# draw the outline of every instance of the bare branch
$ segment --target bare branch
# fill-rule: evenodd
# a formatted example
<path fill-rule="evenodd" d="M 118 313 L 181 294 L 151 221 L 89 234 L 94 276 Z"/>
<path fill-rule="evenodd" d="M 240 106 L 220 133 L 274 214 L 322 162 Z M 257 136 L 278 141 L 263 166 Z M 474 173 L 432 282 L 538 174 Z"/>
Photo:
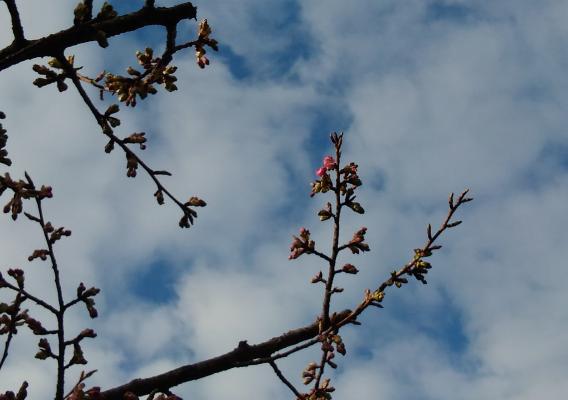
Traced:
<path fill-rule="evenodd" d="M 154 182 L 159 191 L 164 193 L 185 213 L 188 207 L 167 190 L 157 177 L 158 174 L 151 168 L 135 153 L 125 144 L 125 142 L 112 133 L 112 129 L 108 124 L 104 117 L 95 106 L 81 84 L 81 80 L 76 71 L 66 58 L 62 55 L 58 55 L 57 58 L 62 65 L 63 65 L 68 76 L 71 80 L 85 103 L 101 127 L 103 134 L 107 136 L 112 142 L 117 144 L 121 147 L 128 157 L 134 158 L 139 165 L 145 170 Z"/>
<path fill-rule="evenodd" d="M 57 320 L 58 351 L 57 360 L 57 377 L 56 394 L 55 398 L 59 399 L 62 398 L 64 389 L 64 378 L 65 346 L 64 319 L 63 314 L 65 310 L 62 289 L 60 279 L 59 270 L 53 247 L 53 243 L 50 239 L 43 214 L 41 199 L 39 197 L 35 197 L 36 204 L 38 212 L 38 220 L 43 232 L 45 241 L 47 245 L 53 273 L 55 286 L 56 287 L 59 310 L 56 314 Z M 35 187 L 30 176 L 26 173 L 25 175 L 28 182 L 33 188 Z"/>
<path fill-rule="evenodd" d="M 26 60 L 30 60 L 38 57 L 55 56 L 63 53 L 65 49 L 83 43 L 96 41 L 102 33 L 107 38 L 136 30 L 151 25 L 169 26 L 185 19 L 194 19 L 196 15 L 196 8 L 189 1 L 172 7 L 162 7 L 154 8 L 144 7 L 136 12 L 104 20 L 94 19 L 86 23 L 77 25 L 54 34 L 39 39 L 27 41 L 20 43 L 13 43 L 0 51 L 0 71 Z M 15 0 L 3 0 L 8 3 Z"/>
<path fill-rule="evenodd" d="M 311 339 L 317 336 L 319 332 L 319 323 L 317 322 L 308 326 L 296 329 L 256 345 L 248 345 L 242 341 L 239 346 L 233 350 L 220 356 L 193 364 L 187 365 L 153 377 L 142 379 L 136 379 L 124 385 L 101 392 L 100 400 L 122 400 L 125 392 L 129 391 L 139 396 L 147 395 L 157 388 L 170 388 L 186 382 L 195 380 L 237 367 L 251 365 L 253 360 L 268 357 L 275 352 Z M 350 314 L 350 310 L 346 310 L 336 315 L 332 320 L 334 322 L 343 320 Z M 267 359 L 265 363 L 271 360 Z"/>

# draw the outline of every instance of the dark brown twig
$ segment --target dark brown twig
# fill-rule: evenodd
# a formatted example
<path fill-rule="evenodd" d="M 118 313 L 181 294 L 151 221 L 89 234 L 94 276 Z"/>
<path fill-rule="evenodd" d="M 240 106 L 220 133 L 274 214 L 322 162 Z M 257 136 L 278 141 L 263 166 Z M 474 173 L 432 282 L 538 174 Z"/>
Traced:
<path fill-rule="evenodd" d="M 447 215 L 439 229 L 433 236 L 430 233 L 425 245 L 419 250 L 424 254 L 436 249 L 438 249 L 434 245 L 435 240 L 446 230 L 457 225 L 460 221 L 449 223 L 454 214 L 461 205 L 472 200 L 472 198 L 465 198 L 470 189 L 466 189 L 458 198 L 458 202 L 454 204 L 453 199 L 453 192 L 450 197 L 450 208 Z M 347 316 L 334 325 L 332 325 L 332 328 L 337 329 L 353 321 L 368 307 L 373 304 L 376 304 L 376 300 L 371 296 L 370 290 L 363 301 Z M 387 287 L 392 286 L 391 280 L 394 278 L 400 278 L 404 275 L 410 273 L 420 259 L 415 258 L 397 271 L 393 272 L 390 279 L 386 280 L 376 289 L 374 293 L 384 293 Z"/>
<path fill-rule="evenodd" d="M 11 18 L 12 28 L 14 39 L 13 45 L 18 46 L 22 46 L 27 42 L 24 36 L 24 32 L 23 27 L 21 23 L 19 12 L 16 5 L 15 0 L 4 0 L 8 9 Z"/>
<path fill-rule="evenodd" d="M 12 290 L 17 292 L 20 291 L 25 297 L 25 298 L 30 300 L 49 311 L 55 315 L 58 313 L 57 309 L 52 306 L 44 301 L 31 294 L 24 289 L 20 289 L 17 287 L 13 285 L 8 282 L 5 282 L 3 287 L 8 288 Z"/>
<path fill-rule="evenodd" d="M 274 361 L 270 361 L 269 363 L 275 373 L 282 382 L 296 395 L 297 399 L 304 399 L 304 396 L 292 385 L 290 381 L 287 380 L 279 369 Z"/>
<path fill-rule="evenodd" d="M 48 252 L 54 277 L 54 281 L 56 289 L 59 308 L 56 314 L 57 324 L 58 347 L 57 360 L 57 382 L 55 399 L 62 399 L 64 392 L 65 364 L 65 346 L 64 319 L 64 313 L 65 309 L 61 284 L 59 270 L 53 247 L 53 243 L 50 239 L 43 214 L 41 199 L 35 197 L 36 204 L 38 212 L 38 222 L 41 226 L 45 241 L 48 248 Z M 32 187 L 35 187 L 30 176 L 26 173 L 25 175 L 28 182 Z"/>
<path fill-rule="evenodd" d="M 173 195 L 169 191 L 160 181 L 157 177 L 156 171 L 151 168 L 119 138 L 113 134 L 112 128 L 108 124 L 103 115 L 98 110 L 82 86 L 80 79 L 72 65 L 67 60 L 63 55 L 59 55 L 56 57 L 62 65 L 63 65 L 68 76 L 71 80 L 85 103 L 101 127 L 103 133 L 114 143 L 118 144 L 127 155 L 127 156 L 135 158 L 137 162 L 147 173 L 154 182 L 157 188 L 164 193 L 181 209 L 185 212 L 187 207 Z"/>

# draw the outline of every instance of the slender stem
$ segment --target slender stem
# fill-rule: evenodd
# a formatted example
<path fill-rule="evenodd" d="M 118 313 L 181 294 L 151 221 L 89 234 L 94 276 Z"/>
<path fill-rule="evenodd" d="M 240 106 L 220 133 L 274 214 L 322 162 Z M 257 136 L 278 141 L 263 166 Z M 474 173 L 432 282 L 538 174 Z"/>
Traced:
<path fill-rule="evenodd" d="M 287 380 L 279 369 L 274 361 L 270 361 L 269 363 L 273 369 L 275 373 L 282 382 L 296 395 L 297 399 L 304 399 L 305 397 L 301 394 L 299 392 L 291 383 L 291 382 Z"/>
<path fill-rule="evenodd" d="M 58 266 L 53 247 L 53 245 L 45 228 L 46 224 L 45 223 L 41 201 L 38 197 L 35 197 L 36 204 L 38 211 L 39 224 L 41 225 L 45 241 L 47 245 L 56 287 L 59 309 L 56 314 L 57 322 L 58 349 L 57 360 L 57 381 L 55 399 L 58 400 L 63 400 L 64 390 L 65 366 L 64 367 L 65 355 L 65 348 L 64 319 L 65 303 L 64 303 Z M 30 185 L 34 186 L 33 182 L 30 177 L 26 174 L 26 177 Z"/>
<path fill-rule="evenodd" d="M 332 258 L 331 258 L 328 256 L 327 255 L 315 250 L 310 250 L 306 252 L 309 254 L 313 254 L 323 259 L 329 263 L 332 263 Z"/>
<path fill-rule="evenodd" d="M 21 293 L 27 298 L 31 300 L 38 305 L 43 307 L 49 311 L 56 315 L 58 312 L 58 310 L 49 304 L 42 300 L 32 295 L 24 289 L 21 289 Z M 20 291 L 20 289 L 13 285 L 7 282 L 5 282 L 4 287 L 8 288 L 15 291 Z"/>
<path fill-rule="evenodd" d="M 340 169 L 341 155 L 340 146 L 336 144 L 336 162 L 334 170 L 335 176 L 335 186 L 333 189 L 335 196 L 335 205 L 334 222 L 331 259 L 329 263 L 328 275 L 325 287 L 321 318 L 323 329 L 327 329 L 330 324 L 329 314 L 335 274 L 335 268 L 337 259 L 339 252 L 339 242 L 340 224 L 341 210 L 342 206 L 341 201 L 340 182 L 341 178 Z M 318 372 L 314 385 L 316 391 L 319 387 L 320 383 L 325 367 L 328 350 L 323 350 Z"/>
<path fill-rule="evenodd" d="M 339 189 L 341 176 L 340 175 L 339 170 L 341 154 L 340 148 L 336 145 L 336 164 L 334 169 L 335 177 L 335 187 L 334 191 L 335 197 L 335 210 L 332 246 L 331 258 L 329 261 L 329 265 L 327 281 L 326 283 L 321 318 L 324 330 L 329 326 L 329 314 L 331 298 L 333 291 L 333 284 L 335 273 L 335 267 L 338 254 L 341 210 L 341 194 Z"/>

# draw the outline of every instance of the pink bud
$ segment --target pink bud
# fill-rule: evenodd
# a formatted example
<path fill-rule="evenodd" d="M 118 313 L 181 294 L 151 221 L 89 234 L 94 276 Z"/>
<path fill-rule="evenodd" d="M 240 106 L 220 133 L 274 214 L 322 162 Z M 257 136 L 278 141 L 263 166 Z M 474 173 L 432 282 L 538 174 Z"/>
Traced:
<path fill-rule="evenodd" d="M 321 177 L 326 173 L 327 169 L 324 167 L 320 167 L 320 168 L 316 170 L 316 175 L 320 177 Z"/>

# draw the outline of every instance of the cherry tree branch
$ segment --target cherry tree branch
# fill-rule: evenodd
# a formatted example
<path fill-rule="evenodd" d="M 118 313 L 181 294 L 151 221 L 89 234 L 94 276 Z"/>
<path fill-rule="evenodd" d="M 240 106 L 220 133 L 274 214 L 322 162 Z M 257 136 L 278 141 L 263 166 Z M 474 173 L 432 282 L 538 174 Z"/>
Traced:
<path fill-rule="evenodd" d="M 255 345 L 249 345 L 243 340 L 234 350 L 219 356 L 193 364 L 183 366 L 165 373 L 148 378 L 134 380 L 126 384 L 101 392 L 100 400 L 122 400 L 124 393 L 131 392 L 139 396 L 147 395 L 157 388 L 170 388 L 186 382 L 195 380 L 237 367 L 243 367 L 254 364 L 252 361 L 259 359 L 264 359 L 262 363 L 271 363 L 270 355 L 278 351 L 314 338 L 319 334 L 319 322 L 290 331 L 279 336 Z M 350 314 L 350 310 L 346 310 L 332 318 L 333 322 L 342 320 Z"/>
<path fill-rule="evenodd" d="M 102 129 L 102 133 L 109 138 L 111 142 L 119 145 L 128 157 L 134 158 L 138 164 L 143 168 L 154 182 L 159 191 L 164 193 L 186 214 L 191 211 L 188 206 L 176 198 L 161 182 L 157 177 L 160 172 L 151 168 L 119 138 L 114 134 L 103 114 L 99 112 L 86 92 L 76 71 L 63 54 L 61 54 L 55 57 L 63 66 L 67 75 L 72 81 L 76 89 Z"/>
<path fill-rule="evenodd" d="M 160 25 L 165 27 L 176 24 L 182 20 L 196 18 L 196 9 L 190 1 L 171 7 L 154 7 L 152 2 L 146 2 L 145 6 L 138 11 L 108 19 L 101 20 L 96 18 L 50 35 L 34 40 L 15 41 L 0 51 L 0 71 L 25 61 L 40 57 L 55 56 L 63 53 L 67 48 L 88 42 L 99 41 L 102 34 L 106 38 L 119 35 L 153 25 Z M 20 37 L 19 16 L 16 12 L 9 11 L 12 17 L 14 34 L 16 38 Z M 15 10 L 15 0 L 4 0 L 10 9 L 10 3 Z M 21 30 L 21 37 L 23 40 L 23 30 Z"/>

